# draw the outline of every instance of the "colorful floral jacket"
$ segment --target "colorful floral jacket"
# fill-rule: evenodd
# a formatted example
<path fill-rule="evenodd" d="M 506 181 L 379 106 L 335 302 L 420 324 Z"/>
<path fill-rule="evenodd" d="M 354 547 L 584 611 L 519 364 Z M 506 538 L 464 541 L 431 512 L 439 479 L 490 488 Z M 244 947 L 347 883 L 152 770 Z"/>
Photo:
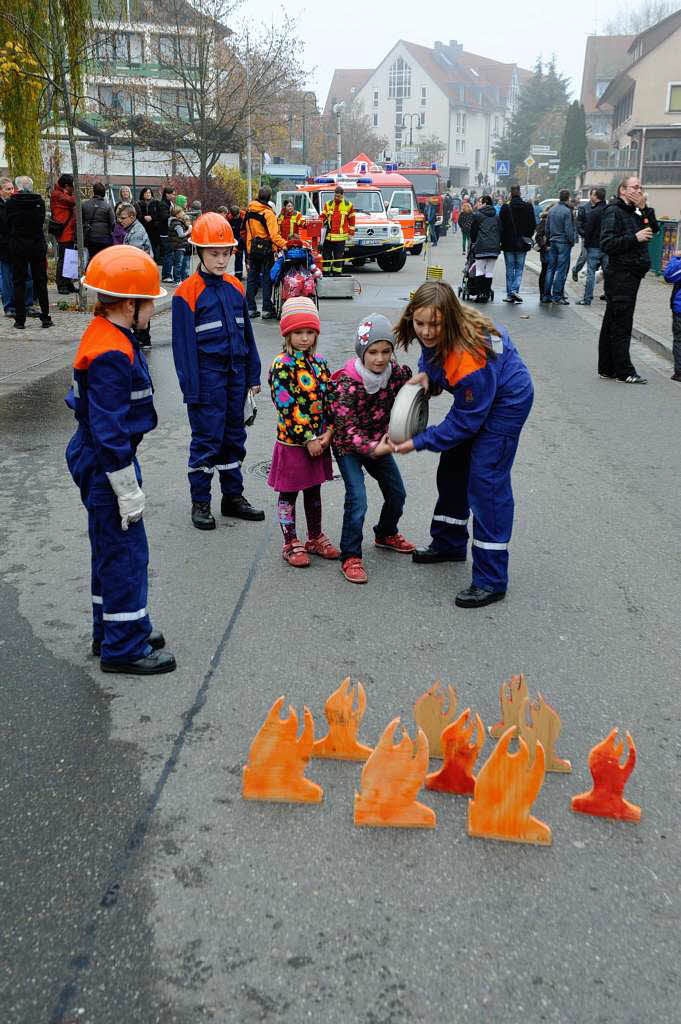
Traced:
<path fill-rule="evenodd" d="M 274 358 L 269 373 L 269 381 L 273 403 L 278 410 L 277 441 L 291 445 L 301 445 L 320 436 L 327 429 L 329 418 L 329 388 L 331 373 L 325 360 L 318 356 L 296 352 L 293 356 L 283 352 Z"/>
<path fill-rule="evenodd" d="M 400 388 L 413 376 L 413 372 L 407 365 L 399 366 L 394 361 L 392 374 L 385 388 L 372 395 L 368 394 L 360 376 L 354 366 L 354 356 L 332 377 L 331 418 L 333 428 L 332 447 L 337 455 L 353 454 L 369 456 L 388 428 L 393 404 Z"/>

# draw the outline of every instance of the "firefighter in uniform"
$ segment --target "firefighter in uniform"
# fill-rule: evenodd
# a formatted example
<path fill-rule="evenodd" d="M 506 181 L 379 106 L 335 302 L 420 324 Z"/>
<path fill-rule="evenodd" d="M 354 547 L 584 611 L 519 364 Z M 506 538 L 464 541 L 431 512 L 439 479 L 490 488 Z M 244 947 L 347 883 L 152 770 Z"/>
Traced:
<path fill-rule="evenodd" d="M 172 302 L 172 346 L 175 365 L 187 410 L 192 435 L 190 444 L 188 474 L 192 505 L 191 517 L 193 525 L 199 530 L 213 530 L 217 526 L 211 511 L 211 487 L 214 470 L 219 472 L 222 515 L 252 521 L 264 521 L 264 512 L 253 507 L 244 496 L 241 465 L 246 455 L 244 409 L 249 390 L 254 394 L 259 391 L 261 366 L 249 317 L 242 283 L 226 273 L 231 253 L 237 244 L 229 224 L 220 214 L 209 212 L 197 219 L 193 226 L 192 243 L 198 248 L 200 268 L 176 289 Z"/>
<path fill-rule="evenodd" d="M 162 634 L 153 630 L 147 608 L 148 545 L 143 520 L 145 501 L 136 451 L 144 435 L 157 426 L 150 373 L 135 332 L 147 327 L 153 308 L 153 299 L 167 294 L 160 286 L 159 269 L 151 257 L 133 246 L 119 245 L 105 249 L 91 260 L 81 283 L 98 294 L 94 318 L 83 335 L 73 364 L 73 383 L 66 399 L 79 425 L 66 450 L 66 461 L 88 513 L 88 526 L 92 557 L 91 578 L 93 621 L 92 653 L 100 657 L 102 671 L 146 675 L 170 672 L 176 668 L 174 655 L 160 649 L 166 644 Z"/>
<path fill-rule="evenodd" d="M 340 276 L 343 271 L 345 247 L 347 240 L 355 234 L 355 215 L 353 205 L 344 198 L 344 191 L 341 185 L 336 185 L 334 199 L 325 203 L 322 214 L 322 222 L 326 229 L 326 234 L 322 250 L 324 272 L 325 276 Z"/>
<path fill-rule="evenodd" d="M 282 212 L 278 218 L 279 231 L 281 235 L 287 242 L 296 237 L 300 237 L 300 231 L 304 228 L 306 223 L 304 218 L 301 213 L 295 211 L 294 204 L 290 199 L 284 203 Z"/>

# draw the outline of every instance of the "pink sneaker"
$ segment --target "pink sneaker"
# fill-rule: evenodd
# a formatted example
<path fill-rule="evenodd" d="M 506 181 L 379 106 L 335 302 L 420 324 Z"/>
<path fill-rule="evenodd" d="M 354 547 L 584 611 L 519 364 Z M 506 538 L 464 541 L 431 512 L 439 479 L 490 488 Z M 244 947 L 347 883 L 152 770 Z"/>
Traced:
<path fill-rule="evenodd" d="M 396 552 L 410 554 L 416 549 L 416 545 L 408 541 L 398 532 L 391 536 L 375 538 L 375 546 L 382 548 L 389 549 Z"/>
<path fill-rule="evenodd" d="M 368 582 L 368 577 L 363 565 L 361 558 L 355 557 L 346 558 L 342 563 L 341 570 L 344 576 L 349 582 L 359 584 L 364 584 Z"/>
<path fill-rule="evenodd" d="M 317 537 L 312 539 L 308 539 L 305 545 L 305 549 L 308 553 L 317 555 L 325 559 L 334 560 L 340 558 L 340 551 L 333 546 L 328 537 L 322 533 Z"/>
<path fill-rule="evenodd" d="M 282 552 L 282 556 L 287 563 L 294 567 L 309 567 L 311 563 L 309 557 L 300 541 L 296 539 L 290 543 L 284 545 Z"/>

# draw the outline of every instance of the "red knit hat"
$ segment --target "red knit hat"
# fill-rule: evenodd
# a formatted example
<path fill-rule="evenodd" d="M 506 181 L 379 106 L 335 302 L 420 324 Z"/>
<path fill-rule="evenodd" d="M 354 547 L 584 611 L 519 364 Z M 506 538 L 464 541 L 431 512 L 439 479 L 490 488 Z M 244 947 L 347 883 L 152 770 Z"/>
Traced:
<path fill-rule="evenodd" d="M 310 328 L 320 334 L 320 318 L 314 301 L 310 298 L 301 296 L 288 299 L 283 303 L 280 321 L 280 329 L 282 337 L 286 337 L 292 332 Z"/>

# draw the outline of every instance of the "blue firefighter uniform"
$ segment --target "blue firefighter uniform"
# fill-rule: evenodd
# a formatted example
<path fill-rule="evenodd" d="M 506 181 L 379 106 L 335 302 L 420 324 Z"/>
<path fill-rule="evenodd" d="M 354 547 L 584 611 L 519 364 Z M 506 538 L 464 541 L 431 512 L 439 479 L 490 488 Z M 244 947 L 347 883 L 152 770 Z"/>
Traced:
<path fill-rule="evenodd" d="M 533 400 L 533 387 L 530 374 L 505 330 L 501 329 L 500 336 L 490 337 L 493 350 L 477 358 L 464 351 L 451 354 L 442 365 L 431 359 L 431 350 L 423 346 L 418 368 L 428 375 L 433 391 L 446 390 L 454 396 L 452 407 L 442 423 L 428 428 L 413 438 L 414 447 L 441 453 L 437 474 L 438 497 L 431 525 L 432 548 L 448 554 L 465 556 L 469 534 L 467 523 L 473 512 L 472 585 L 496 592 L 505 592 L 508 584 L 508 548 L 512 530 L 514 505 L 511 483 L 511 470 L 521 430 L 530 412 Z"/>
<path fill-rule="evenodd" d="M 133 661 L 144 657 L 152 651 L 147 642 L 152 626 L 147 610 L 148 547 L 143 519 L 130 523 L 126 531 L 122 529 L 118 502 L 107 475 L 133 465 L 138 483 L 142 482 L 136 452 L 143 435 L 157 427 L 157 417 L 153 402 L 153 386 L 146 360 L 132 331 L 115 325 L 103 317 L 97 315 L 84 333 L 73 363 L 73 382 L 65 402 L 74 411 L 78 426 L 66 449 L 66 461 L 88 513 L 88 525 L 92 556 L 91 585 L 93 614 L 93 639 L 100 642 L 102 661 Z"/>
<path fill-rule="evenodd" d="M 240 468 L 246 453 L 245 446 L 244 405 L 249 388 L 259 386 L 261 367 L 241 282 L 229 275 L 217 276 L 198 270 L 177 288 L 172 301 L 172 346 L 176 369 L 187 409 L 192 435 L 190 446 L 188 474 L 192 502 L 210 503 L 212 474 L 218 469 L 222 494 L 229 497 L 242 495 L 243 481 Z"/>

